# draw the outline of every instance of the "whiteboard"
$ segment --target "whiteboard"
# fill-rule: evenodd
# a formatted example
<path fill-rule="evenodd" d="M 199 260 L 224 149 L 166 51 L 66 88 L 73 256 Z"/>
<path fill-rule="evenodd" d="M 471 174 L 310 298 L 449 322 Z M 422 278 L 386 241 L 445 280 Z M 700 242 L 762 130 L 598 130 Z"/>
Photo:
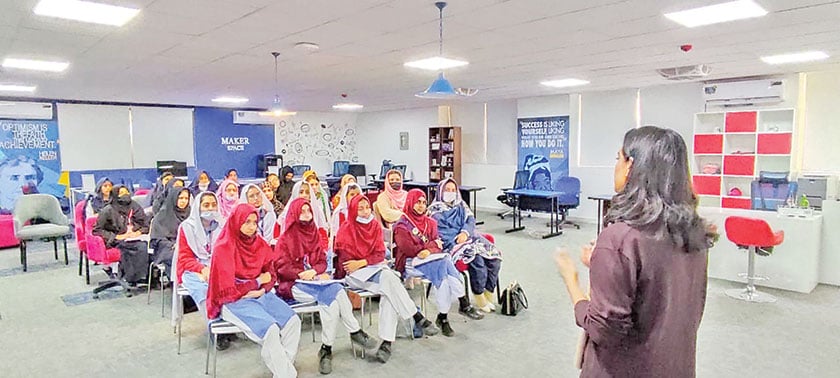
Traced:
<path fill-rule="evenodd" d="M 70 104 L 58 103 L 57 110 L 62 171 L 87 170 L 122 169 L 132 168 L 130 135 L 129 130 L 129 108 L 125 106 Z"/>
<path fill-rule="evenodd" d="M 194 166 L 193 119 L 193 108 L 172 108 L 131 106 L 131 119 L 134 153 L 134 168 L 155 168 L 158 160 L 171 160 L 187 162 L 187 166 Z"/>
<path fill-rule="evenodd" d="M 636 126 L 636 113 L 638 92 L 637 88 L 605 92 L 583 93 L 581 97 L 579 159 L 579 166 L 602 167 L 610 167 L 614 166 L 617 153 L 622 144 L 625 133 Z"/>

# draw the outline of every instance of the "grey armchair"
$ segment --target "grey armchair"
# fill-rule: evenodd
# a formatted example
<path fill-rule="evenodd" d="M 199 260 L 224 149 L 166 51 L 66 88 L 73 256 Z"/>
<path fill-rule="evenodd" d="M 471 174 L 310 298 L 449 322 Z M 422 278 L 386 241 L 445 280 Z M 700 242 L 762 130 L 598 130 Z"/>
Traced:
<path fill-rule="evenodd" d="M 70 233 L 69 221 L 62 211 L 58 199 L 52 195 L 42 194 L 31 194 L 20 196 L 14 207 L 13 216 L 15 235 L 20 241 L 21 262 L 24 272 L 27 271 L 27 241 L 37 240 L 53 241 L 55 257 L 58 261 L 58 251 L 57 240 L 62 238 L 64 245 L 64 251 L 65 265 L 69 264 L 66 238 Z M 26 224 L 35 219 L 40 219 L 48 223 Z"/>

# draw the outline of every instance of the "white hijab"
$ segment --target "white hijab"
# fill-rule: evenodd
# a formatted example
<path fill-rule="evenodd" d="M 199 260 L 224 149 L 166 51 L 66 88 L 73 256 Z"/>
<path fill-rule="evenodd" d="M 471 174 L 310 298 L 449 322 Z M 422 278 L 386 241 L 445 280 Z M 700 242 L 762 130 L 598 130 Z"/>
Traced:
<path fill-rule="evenodd" d="M 257 189 L 262 200 L 262 204 L 259 208 L 261 217 L 260 222 L 262 230 L 262 236 L 264 240 L 270 244 L 274 241 L 274 228 L 277 223 L 277 219 L 273 203 L 269 200 L 260 187 L 254 184 L 248 184 L 240 191 L 240 203 L 249 203 L 247 196 L 248 191 L 252 188 Z"/>
<path fill-rule="evenodd" d="M 331 235 L 337 235 L 340 224 L 340 215 L 342 214 L 347 218 L 348 208 L 347 194 L 350 188 L 354 187 L 359 190 L 360 194 L 362 191 L 361 186 L 356 183 L 348 183 L 340 190 L 339 195 L 339 202 L 338 206 L 334 209 L 330 221 L 330 229 Z"/>
<path fill-rule="evenodd" d="M 318 228 L 329 231 L 330 226 L 325 216 L 325 212 L 323 209 L 323 203 L 315 198 L 315 194 L 309 185 L 303 181 L 298 181 L 293 187 L 289 201 L 290 202 L 294 199 L 300 197 L 300 191 L 305 184 L 305 190 L 309 193 L 310 205 L 312 208 L 313 220 Z M 281 230 L 281 235 L 284 230 L 285 221 L 289 206 L 286 206 L 281 213 L 279 219 Z"/>

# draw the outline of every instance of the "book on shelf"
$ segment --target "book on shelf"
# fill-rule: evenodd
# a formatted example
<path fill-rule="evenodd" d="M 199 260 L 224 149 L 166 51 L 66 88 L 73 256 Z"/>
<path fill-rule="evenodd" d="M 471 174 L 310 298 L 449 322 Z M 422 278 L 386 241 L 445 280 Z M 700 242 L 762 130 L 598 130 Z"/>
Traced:
<path fill-rule="evenodd" d="M 443 144 L 442 143 L 441 149 L 446 152 L 452 152 L 454 147 L 452 142 L 448 142 Z"/>
<path fill-rule="evenodd" d="M 436 151 L 440 149 L 440 143 L 431 143 L 431 149 Z"/>
<path fill-rule="evenodd" d="M 453 139 L 454 137 L 454 129 L 450 129 L 448 132 L 448 139 Z"/>

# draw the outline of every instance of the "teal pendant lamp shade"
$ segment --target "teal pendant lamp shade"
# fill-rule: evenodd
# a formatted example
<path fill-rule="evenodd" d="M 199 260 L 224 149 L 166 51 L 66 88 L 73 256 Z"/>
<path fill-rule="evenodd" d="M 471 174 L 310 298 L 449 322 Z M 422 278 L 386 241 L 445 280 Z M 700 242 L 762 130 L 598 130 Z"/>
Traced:
<path fill-rule="evenodd" d="M 459 97 L 459 94 L 454 89 L 448 80 L 444 76 L 442 72 L 440 72 L 436 80 L 424 91 L 416 94 L 415 96 L 420 98 L 435 99 L 443 99 Z"/>

